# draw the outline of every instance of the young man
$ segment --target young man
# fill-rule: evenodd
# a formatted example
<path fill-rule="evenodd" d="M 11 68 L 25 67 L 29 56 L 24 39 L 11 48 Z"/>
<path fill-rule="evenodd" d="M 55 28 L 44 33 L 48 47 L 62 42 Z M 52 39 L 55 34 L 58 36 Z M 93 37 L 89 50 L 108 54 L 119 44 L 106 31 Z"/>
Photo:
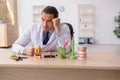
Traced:
<path fill-rule="evenodd" d="M 67 48 L 67 52 L 69 52 L 71 48 L 71 37 L 69 27 L 65 24 L 60 23 L 60 18 L 58 18 L 58 12 L 56 8 L 52 6 L 47 6 L 46 9 L 45 7 L 41 13 L 41 20 L 40 24 L 34 24 L 27 29 L 24 34 L 19 37 L 15 42 L 12 47 L 12 51 L 17 52 L 15 53 L 29 55 L 29 56 L 33 55 L 33 48 L 26 48 L 25 46 L 30 42 L 32 43 L 32 47 L 36 46 L 37 45 L 41 47 L 42 51 L 57 51 L 57 42 L 60 43 L 60 44 L 62 48 L 64 44 L 63 43 L 67 40 L 69 44 L 68 44 Z M 47 40 L 46 38 L 47 35 Z"/>

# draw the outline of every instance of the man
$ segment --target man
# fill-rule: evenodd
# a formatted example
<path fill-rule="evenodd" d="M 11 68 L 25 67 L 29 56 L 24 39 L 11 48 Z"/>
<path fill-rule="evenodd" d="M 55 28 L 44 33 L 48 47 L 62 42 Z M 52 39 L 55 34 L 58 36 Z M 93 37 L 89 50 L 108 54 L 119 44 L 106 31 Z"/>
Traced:
<path fill-rule="evenodd" d="M 47 6 L 46 9 L 45 7 L 41 13 L 41 23 L 39 24 L 34 24 L 27 29 L 24 34 L 19 37 L 15 42 L 13 45 L 12 50 L 12 51 L 17 53 L 20 54 L 29 55 L 29 56 L 33 55 L 34 51 L 33 53 L 33 48 L 26 48 L 25 46 L 30 42 L 32 43 L 32 47 L 36 46 L 36 45 L 41 47 L 42 51 L 57 51 L 57 47 L 60 46 L 58 47 L 63 47 L 64 44 L 67 40 L 69 44 L 68 44 L 66 49 L 68 53 L 70 51 L 71 45 L 71 38 L 70 31 L 67 25 L 65 24 L 60 24 L 60 19 L 58 17 L 58 12 L 56 8 L 52 6 Z M 46 36 L 47 34 L 47 38 L 46 40 Z"/>

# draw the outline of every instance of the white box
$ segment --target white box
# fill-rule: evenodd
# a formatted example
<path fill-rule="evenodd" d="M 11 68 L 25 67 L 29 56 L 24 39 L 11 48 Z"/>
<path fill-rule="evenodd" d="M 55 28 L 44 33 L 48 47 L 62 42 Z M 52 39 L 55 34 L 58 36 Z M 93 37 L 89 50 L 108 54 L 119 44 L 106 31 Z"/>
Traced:
<path fill-rule="evenodd" d="M 15 27 L 13 25 L 7 24 L 0 24 L 0 47 L 8 47 L 12 46 L 12 45 L 17 38 L 17 33 L 15 33 Z"/>

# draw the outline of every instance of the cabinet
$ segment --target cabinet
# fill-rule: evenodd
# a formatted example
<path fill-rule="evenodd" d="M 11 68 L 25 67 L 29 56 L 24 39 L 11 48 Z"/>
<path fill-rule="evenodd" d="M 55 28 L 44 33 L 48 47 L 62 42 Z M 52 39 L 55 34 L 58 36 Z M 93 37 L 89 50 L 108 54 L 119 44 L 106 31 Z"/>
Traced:
<path fill-rule="evenodd" d="M 40 22 L 40 18 L 41 12 L 46 6 L 42 5 L 34 5 L 33 8 L 33 23 L 39 23 Z"/>
<path fill-rule="evenodd" d="M 0 47 L 7 47 L 12 46 L 12 45 L 17 38 L 17 34 L 15 32 L 15 27 L 13 25 L 7 24 L 0 24 Z"/>
<path fill-rule="evenodd" d="M 78 11 L 79 9 L 78 13 L 79 11 L 79 29 L 78 27 L 79 31 L 78 30 L 79 33 L 78 37 L 79 39 L 79 44 L 91 44 L 95 43 L 95 6 L 92 4 L 80 4 L 79 7 Z"/>

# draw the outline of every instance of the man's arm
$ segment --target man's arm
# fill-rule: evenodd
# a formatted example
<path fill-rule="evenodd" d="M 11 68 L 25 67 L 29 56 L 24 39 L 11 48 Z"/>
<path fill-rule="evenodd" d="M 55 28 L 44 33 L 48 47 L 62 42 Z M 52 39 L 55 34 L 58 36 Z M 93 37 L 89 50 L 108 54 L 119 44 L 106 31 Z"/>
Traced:
<path fill-rule="evenodd" d="M 67 53 L 70 52 L 71 48 L 71 37 L 69 27 L 65 24 L 61 24 L 60 27 L 60 31 L 57 35 L 56 33 L 57 38 L 57 42 L 61 43 L 60 44 L 59 47 L 63 47 L 66 41 L 68 41 L 68 45 L 66 47 L 66 51 Z"/>
<path fill-rule="evenodd" d="M 30 40 L 31 33 L 30 32 L 30 28 L 26 30 L 23 35 L 20 36 L 15 42 L 12 47 L 12 51 L 18 54 L 23 54 L 25 49 L 25 46 L 29 43 L 31 39 Z"/>
<path fill-rule="evenodd" d="M 55 18 L 51 21 L 53 21 L 54 28 L 56 33 L 56 35 L 58 39 L 56 40 L 59 40 L 61 44 L 61 47 L 63 47 L 63 46 L 67 39 L 68 43 L 68 46 L 67 44 L 66 51 L 67 53 L 70 52 L 71 48 L 71 38 L 70 31 L 68 25 L 64 24 L 60 26 L 60 18 Z"/>
<path fill-rule="evenodd" d="M 57 34 L 60 32 L 60 18 L 55 18 L 51 21 L 53 21 L 53 25 L 55 30 Z"/>

